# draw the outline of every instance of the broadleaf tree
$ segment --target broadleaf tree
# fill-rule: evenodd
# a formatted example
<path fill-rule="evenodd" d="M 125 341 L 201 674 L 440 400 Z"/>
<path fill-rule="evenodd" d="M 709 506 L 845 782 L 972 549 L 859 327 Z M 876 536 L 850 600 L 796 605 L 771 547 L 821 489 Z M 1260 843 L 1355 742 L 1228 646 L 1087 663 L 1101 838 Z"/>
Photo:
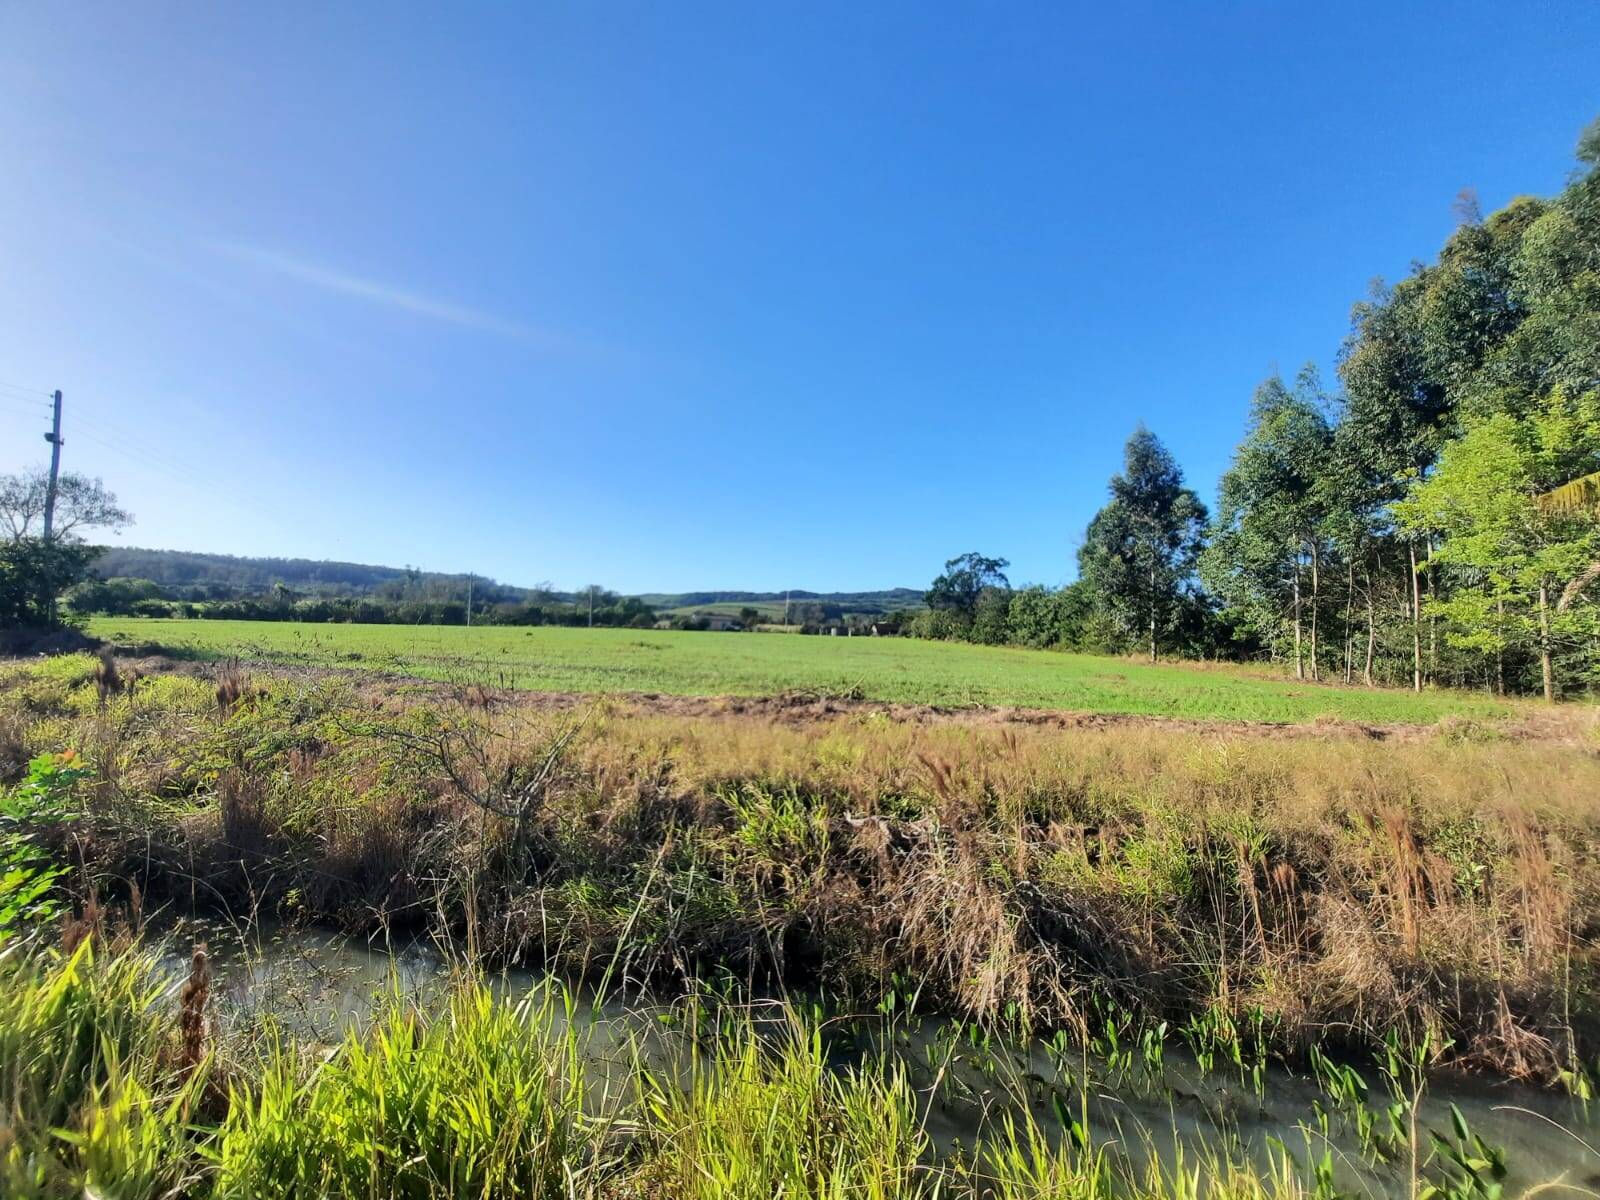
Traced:
<path fill-rule="evenodd" d="M 1584 510 L 1556 508 L 1540 502 L 1553 486 L 1600 466 L 1600 391 L 1574 396 L 1559 387 L 1520 415 L 1506 409 L 1470 422 L 1461 436 L 1445 445 L 1435 472 L 1394 507 L 1403 529 L 1440 538 L 1429 569 L 1452 570 L 1459 584 L 1447 598 L 1430 597 L 1429 610 L 1444 619 L 1447 640 L 1459 647 L 1493 658 L 1498 685 L 1503 691 L 1506 654 L 1521 652 L 1538 659 L 1541 690 L 1548 701 L 1556 698 L 1555 656 L 1564 649 L 1593 658 L 1598 615 L 1593 604 L 1571 604 L 1568 593 L 1600 557 L 1600 526 Z"/>

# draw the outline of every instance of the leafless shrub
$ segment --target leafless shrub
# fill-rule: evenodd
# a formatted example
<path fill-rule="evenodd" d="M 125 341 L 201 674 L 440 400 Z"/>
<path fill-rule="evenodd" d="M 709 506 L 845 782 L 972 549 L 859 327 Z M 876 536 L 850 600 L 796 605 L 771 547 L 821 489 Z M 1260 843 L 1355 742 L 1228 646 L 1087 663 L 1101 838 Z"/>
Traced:
<path fill-rule="evenodd" d="M 514 873 L 524 864 L 537 814 L 567 760 L 570 747 L 592 715 L 591 711 L 560 723 L 528 750 L 516 746 L 507 754 L 507 735 L 485 716 L 463 711 L 458 719 L 425 709 L 411 720 L 358 722 L 348 726 L 352 731 L 397 750 L 413 764 L 444 778 L 455 795 L 489 818 L 495 818 L 509 825 L 509 845 Z"/>

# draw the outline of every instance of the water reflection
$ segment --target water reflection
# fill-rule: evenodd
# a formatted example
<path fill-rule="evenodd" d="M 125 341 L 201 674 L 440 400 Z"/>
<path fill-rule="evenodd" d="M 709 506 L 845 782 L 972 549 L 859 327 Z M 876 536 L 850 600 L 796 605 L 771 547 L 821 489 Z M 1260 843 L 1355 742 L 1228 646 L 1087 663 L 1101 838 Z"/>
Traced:
<path fill-rule="evenodd" d="M 1079 1051 L 1075 1059 L 1041 1041 L 1001 1042 L 950 1020 L 847 1018 L 834 1013 L 824 1024 L 831 1059 L 843 1066 L 885 1050 L 903 1064 L 926 1110 L 925 1128 L 941 1152 L 969 1148 L 1004 1114 L 1027 1105 L 1041 1127 L 1060 1137 L 1071 1121 L 1084 1120 L 1094 1142 L 1137 1168 L 1151 1160 L 1193 1166 L 1213 1150 L 1267 1172 L 1286 1150 L 1302 1165 L 1326 1158 L 1337 1186 L 1363 1195 L 1411 1195 L 1409 1152 L 1387 1163 L 1376 1159 L 1349 1116 L 1306 1074 L 1268 1066 L 1259 1091 L 1237 1071 L 1202 1069 L 1193 1056 L 1168 1040 L 1157 1071 L 1115 1066 Z M 423 939 L 389 944 L 346 938 L 326 930 L 264 925 L 246 931 L 224 925 L 184 922 L 171 929 L 161 944 L 175 976 L 187 969 L 189 945 L 198 937 L 212 948 L 218 1019 L 236 1030 L 275 1024 L 303 1039 L 331 1042 L 396 997 L 425 1006 L 437 1001 L 464 969 Z M 1509 1172 L 1503 1194 L 1512 1197 L 1540 1184 L 1600 1191 L 1596 1113 L 1559 1094 L 1458 1076 L 1431 1080 L 1416 1119 L 1427 1156 L 1428 1130 L 1451 1137 L 1453 1105 L 1476 1135 L 1505 1151 Z M 581 1024 L 591 1095 L 617 1095 L 641 1059 L 657 1072 L 684 1075 L 702 1027 L 680 1005 L 627 1002 L 578 987 L 554 1019 Z M 507 970 L 486 977 L 487 985 L 513 999 L 560 981 L 536 970 Z M 786 1028 L 790 1007 L 773 1002 L 744 1009 L 760 1033 L 776 1037 Z M 1367 1107 L 1379 1112 L 1389 1099 L 1370 1071 Z"/>

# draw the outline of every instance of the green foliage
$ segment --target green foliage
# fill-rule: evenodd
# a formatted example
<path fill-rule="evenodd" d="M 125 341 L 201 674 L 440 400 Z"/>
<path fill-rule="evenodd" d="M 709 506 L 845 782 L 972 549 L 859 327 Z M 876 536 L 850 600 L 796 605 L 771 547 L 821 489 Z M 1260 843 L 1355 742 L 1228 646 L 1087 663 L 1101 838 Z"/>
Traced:
<path fill-rule="evenodd" d="M 294 1055 L 282 1053 L 269 1063 L 254 1094 L 235 1093 L 218 1139 L 216 1197 L 249 1198 L 298 1195 L 381 1196 L 398 1200 L 490 1196 L 565 1197 L 572 1173 L 583 1165 L 581 1083 L 570 999 L 554 991 L 534 993 L 513 1004 L 503 1003 L 482 986 L 453 992 L 441 1013 L 427 1017 L 396 1002 L 367 1036 L 354 1031 L 304 1079 Z"/>
<path fill-rule="evenodd" d="M 54 623 L 56 599 L 84 578 L 98 552 L 95 548 L 68 540 L 26 537 L 0 541 L 0 628 L 33 626 L 44 627 Z"/>
<path fill-rule="evenodd" d="M 979 594 L 975 603 L 969 635 L 970 641 L 985 645 L 1002 645 L 1011 640 L 1010 615 L 1013 595 L 1008 588 L 986 587 Z"/>
<path fill-rule="evenodd" d="M 1094 612 L 1094 597 L 1088 586 L 1080 581 L 1057 589 L 1049 589 L 1036 585 L 1012 592 L 1009 615 L 1009 640 L 1012 644 L 1036 648 L 1060 647 L 1066 649 L 1088 650 L 1099 649 L 1091 637 L 1090 622 Z"/>
<path fill-rule="evenodd" d="M 1004 558 L 988 558 L 975 552 L 956 556 L 944 564 L 944 572 L 929 585 L 926 600 L 930 610 L 957 613 L 970 624 L 977 617 L 979 600 L 985 592 L 1008 591 L 1012 585 L 1006 577 L 1006 567 L 1010 565 Z"/>
<path fill-rule="evenodd" d="M 68 605 L 76 612 L 87 614 L 100 613 L 111 615 L 172 615 L 168 613 L 148 612 L 150 602 L 161 602 L 168 598 L 160 586 L 148 579 L 117 578 L 88 579 L 72 588 L 66 598 Z"/>
<path fill-rule="evenodd" d="M 1130 437 L 1124 452 L 1124 470 L 1110 482 L 1111 500 L 1090 522 L 1079 557 L 1080 576 L 1096 603 L 1116 619 L 1130 638 L 1147 646 L 1152 662 L 1157 658 L 1161 643 L 1171 637 L 1185 602 L 1193 592 L 1195 567 L 1207 514 L 1197 495 L 1183 484 L 1182 473 L 1173 457 L 1153 434 L 1141 427 Z"/>
<path fill-rule="evenodd" d="M 777 1196 L 822 1200 L 851 1196 L 891 1198 L 918 1194 L 915 1184 L 928 1139 L 918 1120 L 917 1104 L 903 1073 L 880 1062 L 845 1072 L 829 1067 L 820 1032 L 797 1021 L 768 1042 L 748 1027 L 737 1027 L 717 1038 L 710 1060 L 697 1059 L 675 1071 L 646 1074 L 642 1102 L 651 1116 L 654 1163 L 645 1177 L 658 1194 L 689 1200 L 764 1200 Z"/>
<path fill-rule="evenodd" d="M 263 1037 L 220 1036 L 197 1067 L 179 1065 L 163 980 L 144 955 L 94 956 L 86 941 L 72 956 L 0 960 L 0 1192 L 19 1199 L 187 1197 L 193 1200 L 265 1200 L 302 1195 L 424 1200 L 510 1196 L 594 1200 L 649 1196 L 670 1200 L 1114 1200 L 1328 1199 L 1340 1193 L 1329 1155 L 1348 1147 L 1378 1167 L 1369 1180 L 1404 1187 L 1407 1161 L 1417 1166 L 1411 1189 L 1426 1200 L 1497 1200 L 1512 1181 L 1509 1158 L 1450 1105 L 1446 1130 L 1426 1131 L 1415 1121 L 1429 1050 L 1392 1041 L 1378 1064 L 1390 1088 L 1378 1107 L 1359 1073 L 1313 1049 L 1311 1071 L 1319 1089 L 1306 1142 L 1326 1150 L 1297 1161 L 1276 1137 L 1265 1160 L 1252 1154 L 1240 1132 L 1276 1118 L 1254 1105 L 1294 1095 L 1263 1092 L 1256 1074 L 1241 1117 L 1229 1114 L 1235 1071 L 1256 1058 L 1250 1032 L 1223 1016 L 1196 1023 L 1210 1061 L 1172 1075 L 1163 1048 L 1169 1032 L 1117 1007 L 1096 1008 L 1094 1050 L 1058 1031 L 1037 1058 L 990 1026 L 939 1023 L 928 1036 L 914 1015 L 858 1020 L 785 1001 L 738 1009 L 704 994 L 599 1026 L 558 983 L 507 998 L 466 977 L 421 1007 L 392 998 L 324 1046 L 269 1029 Z M 1531 1167 L 1529 1194 L 1559 1183 L 1554 1162 Z M 951 1123 L 973 1131 L 970 1145 L 942 1136 Z M 1209 1106 L 1203 1123 L 1183 1112 L 1198 1101 Z"/>
<path fill-rule="evenodd" d="M 1511 689 L 1537 685 L 1529 664 L 1540 663 L 1547 695 L 1556 691 L 1552 676 L 1583 682 L 1594 667 L 1596 616 L 1588 592 L 1600 577 L 1600 557 L 1588 553 L 1583 529 L 1534 520 L 1534 494 L 1551 493 L 1546 508 L 1586 509 L 1584 477 L 1596 469 L 1588 397 L 1600 376 L 1600 174 L 1593 169 L 1594 126 L 1579 143 L 1584 169 L 1552 200 L 1521 197 L 1484 219 L 1471 204 L 1435 260 L 1357 305 L 1338 367 L 1345 393 L 1330 402 L 1308 375 L 1292 391 L 1274 378 L 1258 389 L 1248 433 L 1221 485 L 1219 509 L 1200 574 L 1230 616 L 1314 678 L 1338 661 L 1347 679 L 1472 682 Z M 1541 590 L 1558 618 L 1531 615 Z"/>
<path fill-rule="evenodd" d="M 72 819 L 71 798 L 76 785 L 93 773 L 77 761 L 74 751 L 41 755 L 31 760 L 27 777 L 14 789 L 0 794 L 0 947 L 32 925 L 47 922 L 59 914 L 60 906 L 51 895 L 56 882 L 66 871 L 35 845 L 34 839 L 47 827 Z"/>
<path fill-rule="evenodd" d="M 1221 483 L 1218 515 L 1200 564 L 1201 578 L 1222 603 L 1239 612 L 1253 630 L 1275 648 L 1290 640 L 1297 665 L 1301 660 L 1303 628 L 1315 602 L 1310 569 L 1325 553 L 1327 502 L 1323 481 L 1332 435 L 1314 377 L 1307 372 L 1292 391 L 1276 376 L 1259 385 L 1253 402 L 1249 429 Z"/>
<path fill-rule="evenodd" d="M 1500 1200 L 1508 1172 L 1504 1152 L 1471 1130 L 1458 1106 L 1451 1104 L 1451 1129 L 1448 1135 L 1430 1130 L 1430 1137 L 1443 1169 L 1443 1178 L 1438 1182 L 1428 1184 L 1419 1192 L 1419 1200 Z"/>
<path fill-rule="evenodd" d="M 65 960 L 40 953 L 0 957 L 0 1124 L 8 1133 L 0 1142 L 0 1192 L 7 1196 L 154 1195 L 178 1184 L 187 1174 L 181 1155 L 173 1153 L 178 1114 L 149 1094 L 165 1082 L 155 1067 L 164 1037 L 153 1016 L 164 989 L 142 958 L 123 954 L 97 960 L 87 939 Z M 146 1076 L 143 1084 L 130 1076 L 135 1070 Z"/>
<path fill-rule="evenodd" d="M 1593 655 L 1600 626 L 1593 605 L 1557 606 L 1552 593 L 1600 559 L 1600 524 L 1585 512 L 1551 511 L 1539 501 L 1554 483 L 1593 469 L 1600 460 L 1600 392 L 1573 397 L 1559 387 L 1518 413 L 1507 408 L 1470 421 L 1462 435 L 1446 444 L 1434 473 L 1394 507 L 1401 529 L 1440 536 L 1430 569 L 1450 571 L 1457 585 L 1448 596 L 1429 598 L 1429 611 L 1443 618 L 1450 643 L 1486 654 L 1539 653 L 1548 648 L 1591 652 L 1588 670 L 1600 664 Z"/>

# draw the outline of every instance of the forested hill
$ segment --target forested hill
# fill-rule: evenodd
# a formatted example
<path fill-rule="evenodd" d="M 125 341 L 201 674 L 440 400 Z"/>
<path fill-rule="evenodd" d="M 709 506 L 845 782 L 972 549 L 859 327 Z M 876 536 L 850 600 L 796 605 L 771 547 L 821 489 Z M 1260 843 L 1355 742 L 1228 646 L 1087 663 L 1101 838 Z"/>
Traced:
<path fill-rule="evenodd" d="M 261 595 L 272 591 L 278 584 L 295 591 L 325 596 L 465 595 L 467 576 L 376 565 L 291 558 L 263 558 L 118 546 L 106 548 L 94 565 L 100 578 L 146 579 L 179 596 L 195 599 Z M 915 589 L 895 588 L 872 591 L 828 593 L 800 590 L 788 592 L 702 591 L 675 594 L 651 593 L 638 598 L 657 610 L 730 604 L 782 604 L 786 597 L 796 603 L 824 603 L 855 613 L 890 612 L 920 605 L 924 593 Z M 538 593 L 552 600 L 570 603 L 577 599 L 577 593 L 502 584 L 484 576 L 476 576 L 472 582 L 479 601 L 528 599 Z"/>
<path fill-rule="evenodd" d="M 465 576 L 454 576 L 385 566 L 292 558 L 263 558 L 130 547 L 106 547 L 94 565 L 101 578 L 130 578 L 150 580 L 166 589 L 213 588 L 240 595 L 266 593 L 280 583 L 291 589 L 329 595 L 369 595 L 386 586 L 421 582 L 465 580 Z"/>

